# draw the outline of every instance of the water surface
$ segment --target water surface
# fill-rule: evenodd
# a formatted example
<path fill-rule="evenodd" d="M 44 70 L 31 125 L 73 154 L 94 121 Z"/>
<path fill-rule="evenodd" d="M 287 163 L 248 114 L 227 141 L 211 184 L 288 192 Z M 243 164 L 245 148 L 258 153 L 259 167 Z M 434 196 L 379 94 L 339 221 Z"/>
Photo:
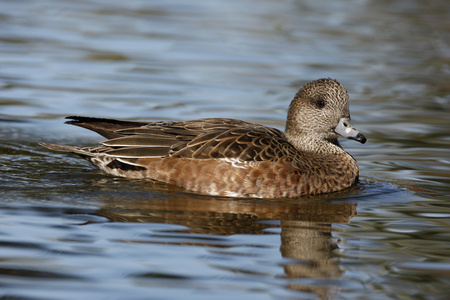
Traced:
<path fill-rule="evenodd" d="M 62 0 L 34 1 L 0 1 L 0 167 L 0 296 L 6 299 L 104 299 L 232 299 L 446 299 L 450 282 L 449 121 L 450 4 L 443 1 L 372 1 L 354 0 L 326 3 L 314 1 L 150 1 L 66 1 Z M 359 161 L 362 182 L 346 191 L 323 196 L 284 200 L 231 199 L 196 195 L 162 184 L 116 178 L 105 175 L 79 158 L 41 148 L 37 143 L 43 141 L 88 146 L 103 139 L 85 130 L 62 124 L 67 114 L 151 121 L 211 117 L 232 117 L 283 129 L 288 105 L 298 88 L 308 81 L 323 77 L 336 78 L 349 89 L 353 124 L 369 138 L 365 145 L 343 140 L 342 145 Z"/>

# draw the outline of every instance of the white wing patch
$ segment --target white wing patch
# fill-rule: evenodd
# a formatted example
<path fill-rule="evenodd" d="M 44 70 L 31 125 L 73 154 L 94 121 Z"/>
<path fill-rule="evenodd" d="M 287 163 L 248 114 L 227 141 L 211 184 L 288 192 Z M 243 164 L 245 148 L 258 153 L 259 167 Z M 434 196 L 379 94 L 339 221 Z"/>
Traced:
<path fill-rule="evenodd" d="M 219 161 L 223 161 L 229 163 L 235 168 L 245 169 L 249 167 L 252 162 L 248 162 L 240 160 L 241 159 L 233 158 L 220 158 Z"/>

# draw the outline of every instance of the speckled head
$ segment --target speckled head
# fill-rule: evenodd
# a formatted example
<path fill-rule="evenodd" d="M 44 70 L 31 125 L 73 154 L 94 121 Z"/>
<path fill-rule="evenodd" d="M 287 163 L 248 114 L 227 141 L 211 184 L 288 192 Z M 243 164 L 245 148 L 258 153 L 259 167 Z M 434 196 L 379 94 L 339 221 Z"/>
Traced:
<path fill-rule="evenodd" d="M 365 137 L 354 128 L 350 123 L 349 100 L 348 94 L 346 88 L 334 79 L 327 78 L 310 82 L 300 89 L 290 104 L 286 125 L 286 137 L 298 148 L 308 148 L 308 145 L 316 144 L 321 141 L 327 141 L 338 145 L 337 140 L 338 136 L 354 139 L 362 143 L 366 141 Z"/>

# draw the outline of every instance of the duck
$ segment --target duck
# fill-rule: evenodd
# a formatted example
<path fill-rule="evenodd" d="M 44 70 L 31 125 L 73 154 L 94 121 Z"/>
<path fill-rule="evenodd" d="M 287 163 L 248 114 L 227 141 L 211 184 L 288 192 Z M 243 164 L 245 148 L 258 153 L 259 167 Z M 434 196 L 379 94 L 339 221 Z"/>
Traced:
<path fill-rule="evenodd" d="M 349 97 L 346 88 L 335 79 L 323 78 L 305 84 L 296 94 L 289 106 L 285 131 L 241 120 L 224 118 L 209 118 L 181 121 L 140 122 L 77 116 L 66 117 L 68 124 L 79 126 L 94 131 L 107 139 L 94 147 L 82 147 L 40 142 L 41 146 L 56 151 L 69 152 L 81 156 L 103 171 L 111 175 L 132 179 L 147 179 L 181 187 L 189 192 L 206 195 L 245 198 L 289 198 L 337 192 L 350 187 L 358 182 L 359 168 L 355 159 L 343 149 L 338 140 L 338 136 L 364 143 L 368 139 L 351 124 L 349 108 Z"/>

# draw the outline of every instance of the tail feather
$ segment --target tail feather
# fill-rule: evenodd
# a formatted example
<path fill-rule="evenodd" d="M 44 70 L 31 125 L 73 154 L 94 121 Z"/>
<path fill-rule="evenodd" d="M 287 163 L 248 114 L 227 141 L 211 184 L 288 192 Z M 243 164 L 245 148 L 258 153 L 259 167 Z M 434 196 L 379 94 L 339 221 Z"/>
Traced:
<path fill-rule="evenodd" d="M 117 130 L 123 129 L 140 127 L 149 124 L 145 122 L 140 122 L 124 121 L 109 119 L 89 117 L 73 116 L 69 116 L 65 118 L 71 120 L 64 123 L 82 127 L 96 132 L 106 138 L 110 139 L 124 136 L 115 132 Z"/>
<path fill-rule="evenodd" d="M 51 143 L 40 142 L 39 145 L 48 149 L 56 151 L 74 153 L 82 156 L 83 157 L 90 157 L 95 156 L 96 153 L 90 152 L 87 148 L 83 148 L 74 146 L 55 144 Z"/>

